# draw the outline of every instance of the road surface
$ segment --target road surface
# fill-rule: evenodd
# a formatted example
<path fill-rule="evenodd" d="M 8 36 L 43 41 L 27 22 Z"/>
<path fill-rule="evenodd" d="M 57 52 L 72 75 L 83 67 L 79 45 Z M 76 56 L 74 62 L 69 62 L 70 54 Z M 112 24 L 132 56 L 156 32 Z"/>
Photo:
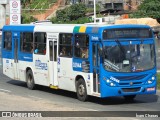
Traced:
<path fill-rule="evenodd" d="M 2 66 L 0 69 L 0 102 L 0 110 L 3 111 L 56 111 L 156 111 L 160 110 L 160 91 L 158 91 L 156 95 L 143 95 L 137 96 L 133 102 L 126 102 L 123 98 L 119 97 L 113 97 L 102 99 L 94 97 L 90 97 L 89 101 L 85 102 L 80 102 L 82 101 L 77 100 L 76 95 L 75 93 L 62 90 L 54 90 L 47 87 L 42 86 L 38 86 L 36 90 L 31 90 L 27 89 L 26 84 L 25 82 L 22 82 L 10 79 L 2 74 Z M 130 118 L 132 120 L 142 120 L 145 118 Z M 123 118 L 123 120 L 128 120 L 129 118 Z M 115 120 L 119 119 L 121 118 L 115 118 L 117 119 Z"/>

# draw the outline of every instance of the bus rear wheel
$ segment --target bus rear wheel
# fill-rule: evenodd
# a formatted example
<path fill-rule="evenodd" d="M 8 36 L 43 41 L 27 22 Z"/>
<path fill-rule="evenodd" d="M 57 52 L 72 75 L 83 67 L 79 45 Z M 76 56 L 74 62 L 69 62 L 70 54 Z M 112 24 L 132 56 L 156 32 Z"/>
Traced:
<path fill-rule="evenodd" d="M 28 70 L 26 74 L 26 79 L 27 87 L 31 90 L 35 89 L 34 77 L 33 76 L 32 70 Z"/>
<path fill-rule="evenodd" d="M 86 101 L 88 97 L 86 87 L 85 81 L 81 78 L 77 81 L 76 87 L 77 95 L 78 100 L 82 101 Z"/>
<path fill-rule="evenodd" d="M 127 95 L 123 97 L 126 99 L 124 100 L 129 101 L 133 101 L 136 96 L 137 95 Z"/>

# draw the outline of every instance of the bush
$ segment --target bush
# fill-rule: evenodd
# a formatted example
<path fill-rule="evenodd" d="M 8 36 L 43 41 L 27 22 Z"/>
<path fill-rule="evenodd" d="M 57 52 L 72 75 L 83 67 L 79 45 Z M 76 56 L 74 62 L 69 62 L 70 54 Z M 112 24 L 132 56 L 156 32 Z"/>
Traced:
<path fill-rule="evenodd" d="M 51 18 L 51 21 L 54 23 L 72 23 L 76 21 L 80 23 L 83 23 L 83 21 L 88 21 L 86 17 L 85 19 L 86 10 L 86 6 L 83 4 L 75 4 L 73 5 L 72 5 L 69 7 L 62 10 L 58 10 L 56 13 L 56 18 Z M 84 19 L 82 19 L 79 18 L 83 18 Z M 79 21 L 78 19 L 79 19 L 80 19 Z"/>
<path fill-rule="evenodd" d="M 34 18 L 34 17 L 27 14 L 23 14 L 21 17 L 21 23 L 24 24 L 25 24 L 37 21 L 38 20 Z"/>

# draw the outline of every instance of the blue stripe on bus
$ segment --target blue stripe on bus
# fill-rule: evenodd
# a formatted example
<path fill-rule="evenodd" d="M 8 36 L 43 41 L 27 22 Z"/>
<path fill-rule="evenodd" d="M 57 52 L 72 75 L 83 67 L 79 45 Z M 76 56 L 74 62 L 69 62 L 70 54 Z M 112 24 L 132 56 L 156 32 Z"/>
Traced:
<path fill-rule="evenodd" d="M 30 25 L 26 26 L 28 25 L 20 26 L 16 25 L 18 26 L 14 25 L 6 26 L 8 25 L 4 26 L 2 30 L 5 31 L 10 31 L 15 32 L 13 31 L 24 32 L 33 32 L 34 28 L 34 25 Z"/>
<path fill-rule="evenodd" d="M 18 58 L 18 60 L 30 62 L 33 62 L 33 54 L 31 53 L 19 53 Z"/>
<path fill-rule="evenodd" d="M 18 53 L 18 60 L 22 61 L 33 62 L 33 54 L 29 53 Z M 2 58 L 10 59 L 14 59 L 13 53 L 5 50 L 3 50 L 2 54 Z"/>

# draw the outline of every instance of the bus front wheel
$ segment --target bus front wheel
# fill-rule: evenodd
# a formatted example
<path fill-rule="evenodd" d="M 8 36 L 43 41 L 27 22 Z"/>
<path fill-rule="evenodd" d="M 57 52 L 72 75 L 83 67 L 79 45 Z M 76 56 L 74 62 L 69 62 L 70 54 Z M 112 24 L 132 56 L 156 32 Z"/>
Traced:
<path fill-rule="evenodd" d="M 137 95 L 127 95 L 123 97 L 126 99 L 124 100 L 129 101 L 133 101 L 136 96 Z"/>
<path fill-rule="evenodd" d="M 26 77 L 27 87 L 32 90 L 35 89 L 34 77 L 33 76 L 32 70 L 28 70 L 26 74 Z"/>
<path fill-rule="evenodd" d="M 76 88 L 77 94 L 77 98 L 81 101 L 86 101 L 88 97 L 86 87 L 85 81 L 81 78 L 77 81 Z"/>

